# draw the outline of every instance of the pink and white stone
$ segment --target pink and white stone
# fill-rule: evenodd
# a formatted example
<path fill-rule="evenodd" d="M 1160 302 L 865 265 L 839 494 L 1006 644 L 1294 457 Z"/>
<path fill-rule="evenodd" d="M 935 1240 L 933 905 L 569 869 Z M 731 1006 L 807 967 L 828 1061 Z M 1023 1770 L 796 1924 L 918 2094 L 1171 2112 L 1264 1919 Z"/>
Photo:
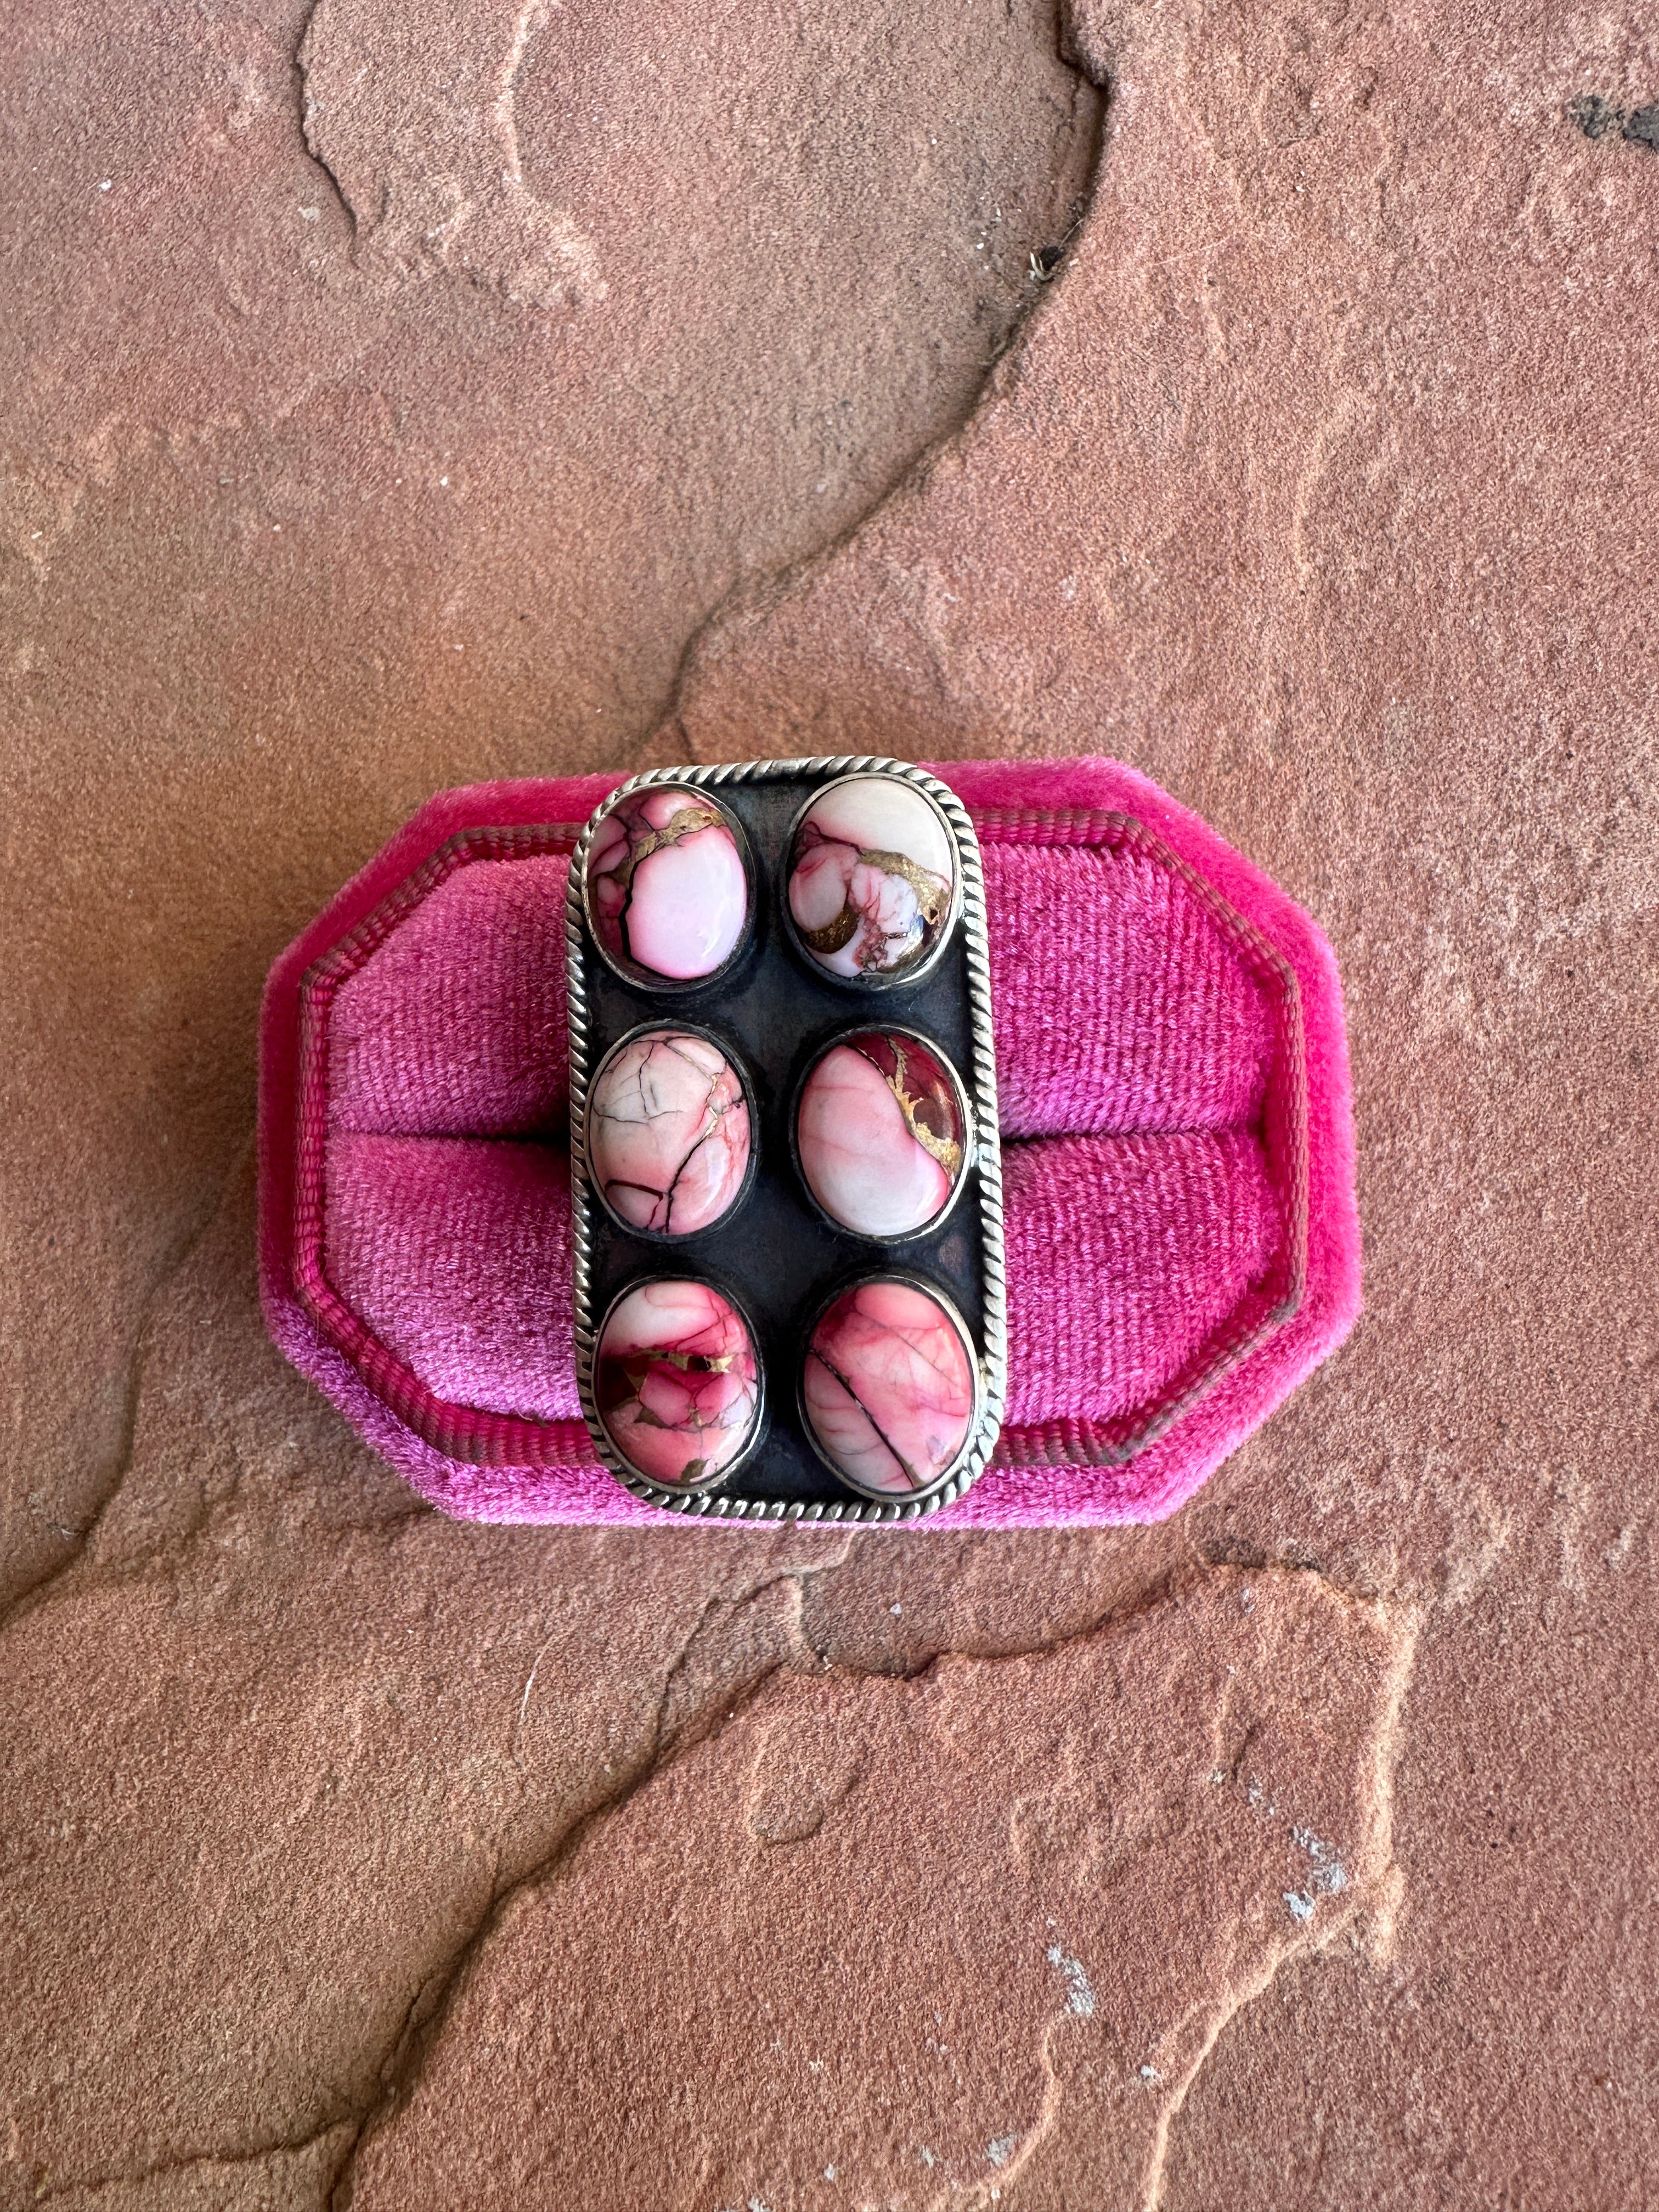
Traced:
<path fill-rule="evenodd" d="M 751 1133 L 748 1104 L 737 1072 L 714 1044 L 695 1034 L 664 1028 L 629 1039 L 603 1062 L 589 1093 L 586 1121 L 588 1162 L 592 1182 L 617 1216 L 637 1230 L 665 1235 L 688 1236 L 713 1224 L 728 1211 L 743 1188 L 750 1156 Z"/>
<path fill-rule="evenodd" d="M 795 836 L 787 889 L 790 912 L 802 941 L 814 958 L 830 973 L 850 979 L 897 975 L 919 964 L 939 940 L 949 921 L 955 884 L 955 850 L 945 824 L 922 792 L 890 775 L 855 776 L 831 787 L 811 805 Z"/>
<path fill-rule="evenodd" d="M 801 1171 L 819 1206 L 841 1226 L 874 1238 L 912 1235 L 938 1217 L 948 1205 L 966 1162 L 964 1117 L 956 1086 L 941 1059 L 914 1037 L 874 1029 L 842 1039 L 818 1059 L 803 1086 L 797 1114 L 796 1140 Z"/>
<path fill-rule="evenodd" d="M 805 1413 L 821 1448 L 851 1487 L 875 1497 L 904 1496 L 929 1489 L 951 1468 L 967 1442 L 975 1404 L 969 1351 L 948 1313 L 934 1298 L 908 1283 L 878 1279 L 856 1286 L 830 1305 L 812 1332 L 802 1376 Z"/>
<path fill-rule="evenodd" d="M 592 927 L 603 949 L 626 964 L 672 981 L 690 981 L 712 974 L 727 961 L 742 939 L 748 918 L 749 894 L 743 859 L 732 828 L 720 807 L 702 792 L 678 786 L 642 790 L 617 805 L 598 825 L 587 853 L 587 893 Z"/>
<path fill-rule="evenodd" d="M 753 1434 L 760 1404 L 758 1360 L 748 1328 L 732 1305 L 706 1283 L 682 1279 L 643 1283 L 618 1301 L 604 1324 L 595 1358 L 594 1389 L 600 1420 L 617 1453 L 640 1474 L 665 1485 L 687 1488 L 707 1486 L 738 1457 Z"/>

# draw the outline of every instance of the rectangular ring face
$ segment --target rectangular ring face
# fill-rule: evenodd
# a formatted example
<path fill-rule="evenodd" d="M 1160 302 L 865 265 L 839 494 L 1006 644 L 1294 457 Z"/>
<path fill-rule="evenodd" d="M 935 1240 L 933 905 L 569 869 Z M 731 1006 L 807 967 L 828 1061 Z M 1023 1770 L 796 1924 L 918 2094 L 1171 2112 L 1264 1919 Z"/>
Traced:
<path fill-rule="evenodd" d="M 978 844 L 964 807 L 940 781 L 905 763 L 847 757 L 653 770 L 620 787 L 586 827 L 571 863 L 567 921 L 575 1351 L 582 1410 L 602 1462 L 636 1496 L 703 1517 L 861 1522 L 914 1519 L 958 1498 L 983 1469 L 998 1437 L 1006 1390 L 1001 1173 L 983 882 Z"/>

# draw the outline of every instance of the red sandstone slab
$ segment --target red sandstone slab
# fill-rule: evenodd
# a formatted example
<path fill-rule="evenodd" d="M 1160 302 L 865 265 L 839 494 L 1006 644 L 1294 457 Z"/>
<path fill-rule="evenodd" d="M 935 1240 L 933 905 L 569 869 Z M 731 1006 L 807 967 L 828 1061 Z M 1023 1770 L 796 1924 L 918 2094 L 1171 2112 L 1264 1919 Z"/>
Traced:
<path fill-rule="evenodd" d="M 1112 126 L 1089 219 L 1040 289 L 1026 254 L 1052 240 L 1042 136 L 1085 88 L 1054 58 L 1052 10 L 870 13 L 855 47 L 809 9 L 758 43 L 726 16 L 550 9 L 524 52 L 515 100 L 524 177 L 597 233 L 612 289 L 557 324 L 377 225 L 380 189 L 450 174 L 482 147 L 514 12 L 327 11 L 313 89 L 337 92 L 367 19 L 373 59 L 330 149 L 361 195 L 365 237 L 304 142 L 303 7 L 146 24 L 120 12 L 17 10 L 5 53 L 9 147 L 3 710 L 9 1587 L 87 1554 L 6 1626 L 1 1745 L 8 1847 L 0 2200 L 89 2212 L 317 2212 L 418 2012 L 490 1910 L 673 1715 L 720 1711 L 794 1644 L 772 1628 L 799 1599 L 812 1646 L 884 1673 L 1073 1634 L 1200 1559 L 1271 1560 L 1421 1612 L 1417 1665 L 1391 1749 L 1394 1938 L 1301 1953 L 1219 2035 L 1169 2131 L 1164 2203 L 1399 2211 L 1472 2200 L 1593 2208 L 1654 2202 L 1654 1828 L 1651 1234 L 1653 983 L 1652 592 L 1641 500 L 1655 469 L 1651 148 L 1624 130 L 1659 94 L 1652 21 L 1638 10 L 1107 10 L 1079 0 L 1066 30 L 1111 85 Z M 244 1187 L 258 985 L 274 952 L 435 787 L 627 763 L 672 696 L 661 759 L 811 750 L 1121 753 L 1266 864 L 1340 945 L 1353 1030 L 1370 1319 L 1182 1514 L 1157 1528 L 893 1537 L 755 1600 L 775 1538 L 464 1528 L 422 1513 L 262 1338 Z M 1061 2167 L 1024 2169 L 1041 2212 L 1094 2211 L 1127 2132 L 1083 2069 L 1054 2073 Z M 971 403 L 1024 296 L 1041 302 L 975 422 L 831 561 L 812 563 Z M 468 2194 L 538 2140 L 538 2112 L 496 2098 Z M 1134 1741 L 1128 1712 L 1103 1693 L 1090 1715 L 1100 1771 Z M 761 620 L 716 626 L 673 691 L 686 642 L 734 583 Z M 1016 2000 L 1060 1970 L 1020 1952 Z M 1088 1079 L 1121 1100 L 1123 1071 L 1095 1054 Z M 1327 1740 L 1351 1760 L 1360 1706 Z"/>

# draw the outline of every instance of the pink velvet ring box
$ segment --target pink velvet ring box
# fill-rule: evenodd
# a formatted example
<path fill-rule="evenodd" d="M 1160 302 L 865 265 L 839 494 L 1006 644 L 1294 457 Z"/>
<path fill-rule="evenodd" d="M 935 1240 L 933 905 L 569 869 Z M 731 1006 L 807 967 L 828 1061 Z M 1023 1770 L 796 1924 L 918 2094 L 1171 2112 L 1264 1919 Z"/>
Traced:
<path fill-rule="evenodd" d="M 1340 985 L 1328 945 L 1307 915 L 1256 868 L 1139 774 L 1112 761 L 934 765 L 969 811 L 983 854 L 1003 1146 L 1008 1346 L 1007 1404 L 1000 1440 L 977 1485 L 919 1527 L 1081 1525 L 1153 1520 L 1174 1510 L 1346 1334 L 1359 1308 L 1359 1255 L 1347 1064 Z M 477 785 L 434 798 L 276 960 L 264 994 L 260 1078 L 260 1279 L 267 1321 L 277 1345 L 417 1492 L 447 1514 L 489 1522 L 678 1523 L 628 1492 L 598 1461 L 578 1404 L 572 1314 L 564 919 L 569 857 L 591 811 L 625 779 L 611 776 Z"/>

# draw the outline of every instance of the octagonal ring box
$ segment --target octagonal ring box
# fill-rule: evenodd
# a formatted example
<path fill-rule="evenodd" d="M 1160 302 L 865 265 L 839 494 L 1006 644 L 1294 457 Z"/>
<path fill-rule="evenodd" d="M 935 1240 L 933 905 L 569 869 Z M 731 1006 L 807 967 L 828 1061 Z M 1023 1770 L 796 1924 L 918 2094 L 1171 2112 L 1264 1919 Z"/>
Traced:
<path fill-rule="evenodd" d="M 981 1474 L 920 1526 L 1062 1526 L 1147 1522 L 1172 1512 L 1346 1335 L 1359 1309 L 1359 1249 L 1346 1049 L 1338 973 L 1317 926 L 1256 867 L 1137 772 L 1106 759 L 943 763 L 928 769 L 967 812 L 981 854 L 1000 1133 L 1006 1302 L 1006 1403 Z M 344 889 L 274 963 L 261 1012 L 258 1266 L 266 1322 L 278 1346 L 420 1494 L 448 1515 L 488 1522 L 683 1524 L 687 1518 L 631 1492 L 602 1462 L 581 1411 L 574 1296 L 566 955 L 569 864 L 588 821 L 622 775 L 486 784 L 438 794 Z M 732 1521 L 817 1517 L 799 1497 L 717 1516 Z M 877 763 L 823 760 L 774 766 L 827 777 Z M 906 1022 L 895 994 L 847 1017 Z"/>

